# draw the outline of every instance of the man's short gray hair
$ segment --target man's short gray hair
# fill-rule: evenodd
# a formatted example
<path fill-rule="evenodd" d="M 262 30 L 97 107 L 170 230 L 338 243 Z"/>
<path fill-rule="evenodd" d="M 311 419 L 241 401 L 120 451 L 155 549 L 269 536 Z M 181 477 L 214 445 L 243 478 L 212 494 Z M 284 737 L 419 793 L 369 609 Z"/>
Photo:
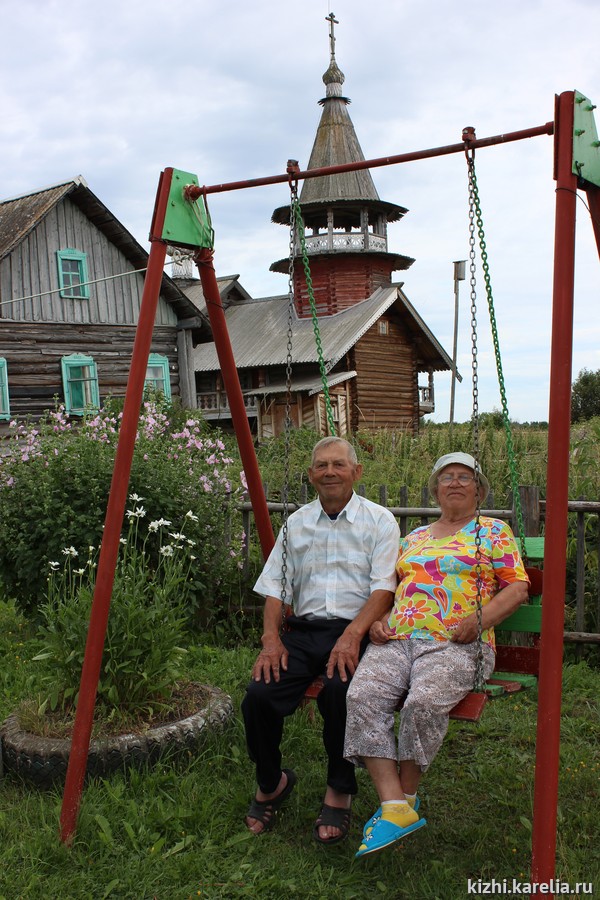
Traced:
<path fill-rule="evenodd" d="M 344 439 L 334 436 L 328 436 L 318 441 L 313 448 L 311 460 L 311 466 L 314 466 L 316 457 L 318 451 L 334 443 L 338 443 L 345 446 L 347 453 L 347 457 L 352 465 L 358 465 L 358 459 L 354 446 Z"/>

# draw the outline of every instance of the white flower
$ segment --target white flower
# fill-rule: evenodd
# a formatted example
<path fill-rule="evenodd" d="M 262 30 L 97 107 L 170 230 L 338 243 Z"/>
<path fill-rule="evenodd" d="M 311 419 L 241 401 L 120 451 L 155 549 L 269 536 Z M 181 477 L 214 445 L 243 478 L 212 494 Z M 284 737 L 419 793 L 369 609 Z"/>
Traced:
<path fill-rule="evenodd" d="M 168 557 L 172 557 L 174 553 L 174 551 L 172 545 L 167 545 L 160 548 L 160 552 L 163 556 Z"/>
<path fill-rule="evenodd" d="M 77 575 L 81 576 L 82 575 L 85 573 L 85 569 L 84 568 L 80 568 L 76 570 L 74 570 L 74 574 Z"/>
<path fill-rule="evenodd" d="M 138 507 L 134 510 L 127 510 L 126 516 L 131 520 L 135 518 L 143 518 L 146 514 L 146 510 L 142 507 Z"/>
<path fill-rule="evenodd" d="M 190 547 L 196 546 L 196 542 L 195 541 L 191 539 L 187 539 L 186 542 Z"/>
<path fill-rule="evenodd" d="M 56 571 L 59 567 L 59 563 L 55 561 L 50 561 L 49 564 L 49 566 L 52 571 Z"/>
<path fill-rule="evenodd" d="M 159 526 L 159 522 L 157 520 L 150 522 L 148 526 L 148 531 L 153 533 L 158 531 Z"/>
<path fill-rule="evenodd" d="M 77 550 L 72 546 L 69 547 L 62 550 L 63 555 L 72 557 L 76 557 L 78 554 Z"/>
<path fill-rule="evenodd" d="M 142 501 L 144 498 L 136 494 L 138 493 L 133 493 L 129 495 L 129 499 L 133 501 L 134 503 Z"/>
<path fill-rule="evenodd" d="M 194 515 L 191 510 L 188 510 L 185 515 L 185 517 L 195 522 L 199 522 L 198 516 Z"/>
<path fill-rule="evenodd" d="M 123 537 L 122 536 L 119 540 L 121 544 L 126 545 L 127 543 L 127 539 Z"/>
<path fill-rule="evenodd" d="M 178 541 L 182 541 L 186 540 L 186 536 L 182 533 L 176 533 L 178 532 L 174 533 L 169 533 L 169 536 Z"/>

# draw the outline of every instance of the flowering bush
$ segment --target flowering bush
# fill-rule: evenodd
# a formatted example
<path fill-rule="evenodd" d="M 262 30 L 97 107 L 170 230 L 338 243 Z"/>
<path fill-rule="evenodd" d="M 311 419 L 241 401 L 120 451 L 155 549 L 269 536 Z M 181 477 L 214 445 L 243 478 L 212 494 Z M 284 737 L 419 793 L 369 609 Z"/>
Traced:
<path fill-rule="evenodd" d="M 45 595 L 49 561 L 60 559 L 63 547 L 99 546 L 111 480 L 121 414 L 108 406 L 92 417 L 72 421 L 61 406 L 36 426 L 11 424 L 11 436 L 0 459 L 0 578 L 6 590 L 25 610 L 35 610 Z M 190 571 L 189 605 L 196 612 L 209 611 L 239 587 L 240 553 L 244 537 L 239 526 L 234 528 L 231 479 L 232 461 L 220 436 L 208 433 L 203 422 L 190 417 L 173 426 L 165 407 L 146 401 L 141 411 L 130 482 L 131 491 L 144 497 L 144 510 L 150 520 L 180 521 L 184 511 L 190 510 L 194 518 L 187 521 L 186 533 L 196 544 L 196 559 Z M 151 565 L 159 561 L 160 534 L 144 535 L 144 548 Z"/>
<path fill-rule="evenodd" d="M 168 699 L 181 673 L 181 663 L 185 651 L 181 647 L 187 621 L 187 607 L 191 586 L 190 573 L 196 560 L 195 543 L 181 530 L 172 530 L 172 522 L 163 518 L 151 521 L 145 529 L 146 510 L 140 505 L 143 499 L 134 493 L 130 498 L 135 506 L 127 511 L 126 535 L 122 537 L 115 577 L 97 697 L 106 711 L 138 712 L 152 704 Z M 42 680 L 48 692 L 47 700 L 52 708 L 69 706 L 76 702 L 84 656 L 89 618 L 94 589 L 98 550 L 91 544 L 83 558 L 74 546 L 62 548 L 60 561 L 50 560 L 47 599 L 40 607 L 42 622 L 38 631 L 44 648 L 34 659 L 47 661 L 46 673 Z M 184 517 L 184 528 L 194 523 L 196 516 L 189 510 Z M 152 561 L 151 547 L 156 541 L 158 548 L 156 562 Z"/>

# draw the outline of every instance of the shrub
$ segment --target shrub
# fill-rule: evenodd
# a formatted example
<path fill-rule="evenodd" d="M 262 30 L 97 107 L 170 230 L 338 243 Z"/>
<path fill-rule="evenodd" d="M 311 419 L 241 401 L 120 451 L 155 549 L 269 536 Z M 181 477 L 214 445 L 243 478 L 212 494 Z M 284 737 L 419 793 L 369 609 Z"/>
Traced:
<path fill-rule="evenodd" d="M 151 522 L 144 528 L 145 511 L 140 504 L 142 498 L 135 494 L 130 497 L 134 507 L 127 511 L 128 525 L 127 536 L 122 538 L 115 576 L 97 698 L 106 710 L 141 711 L 150 703 L 168 699 L 175 684 L 182 674 L 183 642 L 187 618 L 187 603 L 191 587 L 189 574 L 195 560 L 194 543 L 182 530 L 169 530 L 172 523 L 162 518 Z M 42 622 L 38 630 L 44 649 L 34 658 L 49 663 L 43 680 L 51 709 L 76 704 L 95 582 L 97 551 L 92 545 L 82 555 L 71 545 L 62 549 L 62 563 L 51 560 L 46 602 L 40 606 Z M 157 540 L 157 561 L 152 563 L 151 546 Z M 184 528 L 194 520 L 189 512 L 184 519 Z"/>
<path fill-rule="evenodd" d="M 59 408 L 36 426 L 11 424 L 11 436 L 5 454 L 0 460 L 0 577 L 6 591 L 24 610 L 35 610 L 45 594 L 49 561 L 59 559 L 63 547 L 99 546 L 112 475 L 120 416 L 109 409 L 75 423 Z M 206 435 L 204 422 L 188 417 L 182 427 L 173 428 L 166 410 L 147 401 L 141 412 L 130 482 L 131 492 L 144 498 L 144 508 L 149 518 L 179 521 L 187 509 L 195 516 L 188 523 L 187 533 L 197 546 L 196 560 L 191 573 L 190 605 L 195 612 L 208 608 L 230 594 L 238 585 L 238 566 L 242 538 L 241 527 L 233 527 L 230 498 L 237 492 L 231 482 L 232 461 L 219 434 Z M 149 538 L 144 548 L 153 564 L 158 560 L 159 544 L 156 536 Z"/>

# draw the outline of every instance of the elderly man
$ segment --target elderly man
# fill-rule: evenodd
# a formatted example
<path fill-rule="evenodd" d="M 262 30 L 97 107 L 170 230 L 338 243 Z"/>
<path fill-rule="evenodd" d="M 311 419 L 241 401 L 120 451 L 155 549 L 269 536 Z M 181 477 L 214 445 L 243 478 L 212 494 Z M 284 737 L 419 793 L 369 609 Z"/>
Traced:
<path fill-rule="evenodd" d="M 286 542 L 282 531 L 254 589 L 265 597 L 263 647 L 253 667 L 251 680 L 242 705 L 249 755 L 255 764 L 258 788 L 246 816 L 246 826 L 257 835 L 272 829 L 277 811 L 294 787 L 297 775 L 290 769 L 282 769 L 280 748 L 284 719 L 298 707 L 310 682 L 318 675 L 324 675 L 324 685 L 317 702 L 324 722 L 323 739 L 328 761 L 326 794 L 312 834 L 319 843 L 334 844 L 348 835 L 351 802 L 357 787 L 353 764 L 343 758 L 347 688 L 368 640 L 369 627 L 390 608 L 396 582 L 395 569 L 400 533 L 393 515 L 383 507 L 357 495 L 352 488 L 363 472 L 352 446 L 344 440 L 331 437 L 319 441 L 314 448 L 308 476 L 319 497 L 295 512 L 288 518 Z M 282 581 L 292 610 L 282 634 Z"/>

